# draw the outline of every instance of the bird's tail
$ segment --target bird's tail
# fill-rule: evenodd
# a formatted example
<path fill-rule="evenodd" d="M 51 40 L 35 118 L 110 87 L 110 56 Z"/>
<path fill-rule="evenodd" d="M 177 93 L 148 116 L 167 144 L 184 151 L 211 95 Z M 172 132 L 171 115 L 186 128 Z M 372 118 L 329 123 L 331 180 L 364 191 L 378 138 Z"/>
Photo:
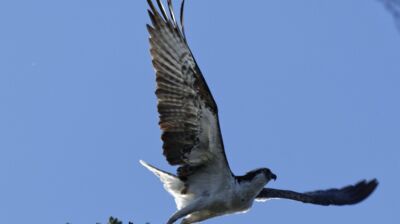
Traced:
<path fill-rule="evenodd" d="M 159 169 L 147 163 L 142 160 L 138 161 L 145 167 L 159 177 L 159 178 L 163 184 L 165 189 L 175 198 L 177 198 L 177 196 L 181 195 L 183 190 L 185 187 L 184 182 L 183 182 L 176 176 L 172 174 L 165 171 Z"/>

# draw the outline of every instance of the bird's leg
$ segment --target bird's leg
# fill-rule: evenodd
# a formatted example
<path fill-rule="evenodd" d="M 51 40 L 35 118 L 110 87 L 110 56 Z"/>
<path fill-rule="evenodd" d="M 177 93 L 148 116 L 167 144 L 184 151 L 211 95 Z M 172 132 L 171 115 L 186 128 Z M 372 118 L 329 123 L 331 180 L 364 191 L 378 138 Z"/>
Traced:
<path fill-rule="evenodd" d="M 198 223 L 207 219 L 221 215 L 221 213 L 210 213 L 210 211 L 206 209 L 202 210 L 204 211 L 197 211 L 190 214 L 184 218 L 180 224 L 187 224 Z"/>
<path fill-rule="evenodd" d="M 203 209 L 198 206 L 202 204 L 201 203 L 200 201 L 197 201 L 179 210 L 172 215 L 168 221 L 167 224 L 172 224 L 179 219 L 184 217 L 192 213 L 201 209 Z"/>
<path fill-rule="evenodd" d="M 194 211 L 194 207 L 193 209 L 188 209 L 189 206 L 186 207 L 174 213 L 170 218 L 167 223 L 168 224 L 172 224 L 179 219 L 184 217 Z"/>
<path fill-rule="evenodd" d="M 193 223 L 189 220 L 185 218 L 181 221 L 181 223 L 179 224 L 190 224 Z"/>

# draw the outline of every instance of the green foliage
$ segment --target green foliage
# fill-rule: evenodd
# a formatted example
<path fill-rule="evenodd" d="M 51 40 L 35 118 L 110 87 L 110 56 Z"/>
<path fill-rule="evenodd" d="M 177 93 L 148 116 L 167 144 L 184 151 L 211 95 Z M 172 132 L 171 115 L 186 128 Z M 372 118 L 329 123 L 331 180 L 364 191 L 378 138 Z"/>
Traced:
<path fill-rule="evenodd" d="M 111 216 L 109 219 L 108 224 L 123 224 L 121 220 L 120 222 L 118 219 Z"/>
<path fill-rule="evenodd" d="M 119 220 L 118 219 L 111 216 L 109 219 L 108 224 L 123 224 L 123 222 Z M 128 222 L 128 224 L 135 224 L 132 222 Z M 148 223 L 147 223 L 145 224 L 150 224 Z"/>

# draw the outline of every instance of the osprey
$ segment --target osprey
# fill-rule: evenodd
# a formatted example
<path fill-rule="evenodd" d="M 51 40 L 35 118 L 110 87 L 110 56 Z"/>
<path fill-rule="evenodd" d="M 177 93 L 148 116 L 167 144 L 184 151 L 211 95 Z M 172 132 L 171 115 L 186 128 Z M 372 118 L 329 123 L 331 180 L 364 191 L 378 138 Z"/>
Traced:
<path fill-rule="evenodd" d="M 162 131 L 163 153 L 169 164 L 179 166 L 176 175 L 163 171 L 142 161 L 141 164 L 158 176 L 163 183 L 165 189 L 174 197 L 178 210 L 168 219 L 167 224 L 171 224 L 182 218 L 182 224 L 188 224 L 227 214 L 247 211 L 252 205 L 254 201 L 263 201 L 275 198 L 282 198 L 322 205 L 346 205 L 358 203 L 366 198 L 374 191 L 378 184 L 377 180 L 365 181 L 338 189 L 320 190 L 302 193 L 292 191 L 267 188 L 263 188 L 270 180 L 274 180 L 278 177 L 267 168 L 255 169 L 242 176 L 235 176 L 230 169 L 225 152 L 218 117 L 218 110 L 217 105 L 187 43 L 183 23 L 184 0 L 182 1 L 180 15 L 180 26 L 176 20 L 171 1 L 168 0 L 169 17 L 161 1 L 157 0 L 158 10 L 151 0 L 147 0 L 150 8 L 149 15 L 153 26 L 147 25 L 150 38 L 152 60 L 156 73 L 156 95 L 158 99 L 159 124 Z"/>

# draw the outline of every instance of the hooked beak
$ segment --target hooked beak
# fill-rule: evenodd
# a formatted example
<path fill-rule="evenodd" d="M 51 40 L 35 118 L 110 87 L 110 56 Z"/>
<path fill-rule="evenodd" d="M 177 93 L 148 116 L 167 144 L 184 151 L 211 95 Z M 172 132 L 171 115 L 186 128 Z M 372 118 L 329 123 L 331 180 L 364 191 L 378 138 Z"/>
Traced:
<path fill-rule="evenodd" d="M 271 180 L 272 178 L 275 182 L 277 178 L 277 176 L 275 174 L 271 173 Z"/>

